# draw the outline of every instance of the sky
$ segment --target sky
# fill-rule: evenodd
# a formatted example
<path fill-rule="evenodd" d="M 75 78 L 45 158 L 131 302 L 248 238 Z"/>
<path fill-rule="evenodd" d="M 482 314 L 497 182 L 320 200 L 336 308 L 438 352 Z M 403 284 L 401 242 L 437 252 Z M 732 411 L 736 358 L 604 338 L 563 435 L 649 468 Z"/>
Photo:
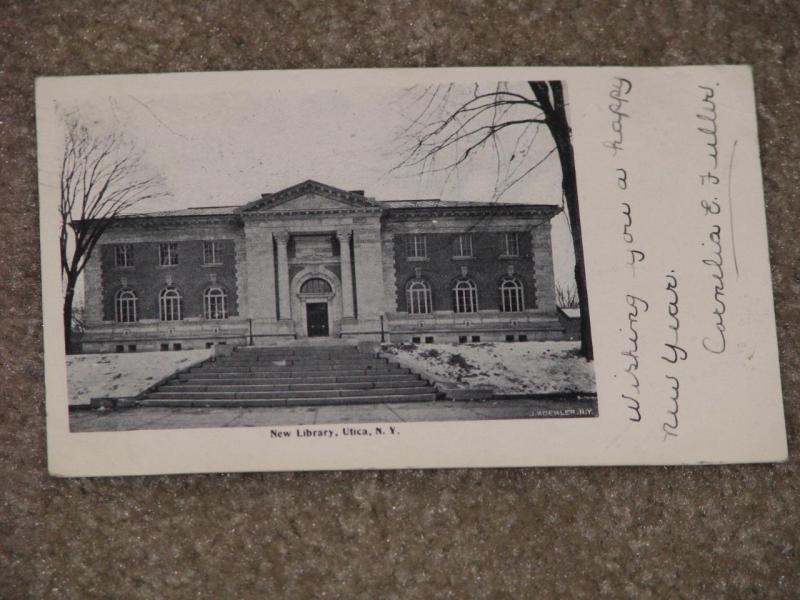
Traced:
<path fill-rule="evenodd" d="M 416 128 L 411 121 L 427 108 L 426 123 L 470 97 L 475 86 L 453 85 L 445 99 L 445 83 L 432 98 L 433 88 L 400 88 L 377 85 L 370 87 L 338 89 L 272 89 L 268 91 L 204 94 L 160 94 L 152 87 L 139 93 L 103 97 L 72 104 L 67 101 L 58 108 L 65 113 L 74 113 L 100 131 L 106 128 L 121 130 L 142 151 L 146 166 L 162 176 L 168 197 L 137 205 L 135 213 L 201 206 L 238 205 L 257 199 L 263 193 L 275 192 L 309 178 L 347 190 L 359 189 L 378 200 L 437 198 L 445 200 L 490 201 L 496 199 L 504 181 L 512 180 L 539 161 L 543 162 L 499 197 L 499 201 L 550 204 L 561 204 L 560 168 L 556 154 L 547 155 L 554 145 L 546 129 L 506 130 L 497 147 L 487 143 L 457 169 L 421 174 L 419 168 L 399 168 Z M 566 218 L 562 213 L 553 220 L 553 237 L 557 282 L 571 283 L 573 259 Z M 434 168 L 444 166 L 459 154 L 442 155 Z M 479 92 L 495 90 L 496 82 L 478 84 Z M 510 84 L 509 88 L 526 92 L 526 84 Z"/>

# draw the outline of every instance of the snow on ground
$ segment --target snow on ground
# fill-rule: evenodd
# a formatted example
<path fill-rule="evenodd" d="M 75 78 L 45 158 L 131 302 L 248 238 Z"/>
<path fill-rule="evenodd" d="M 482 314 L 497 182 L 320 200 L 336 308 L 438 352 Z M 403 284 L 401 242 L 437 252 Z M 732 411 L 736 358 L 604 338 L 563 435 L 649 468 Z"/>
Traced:
<path fill-rule="evenodd" d="M 452 384 L 458 387 L 491 386 L 501 393 L 526 393 L 595 392 L 595 377 L 592 363 L 579 356 L 580 342 L 499 342 L 493 343 L 459 344 L 404 344 L 383 346 L 384 354 L 406 366 L 439 382 Z"/>
<path fill-rule="evenodd" d="M 213 350 L 209 349 L 179 351 L 102 354 L 84 354 L 67 356 L 67 374 L 70 405 L 89 405 L 91 398 L 115 398 L 135 396 L 154 384 L 175 372 L 202 361 L 212 356 Z"/>
<path fill-rule="evenodd" d="M 561 308 L 562 312 L 568 317 L 572 319 L 580 319 L 580 308 Z"/>

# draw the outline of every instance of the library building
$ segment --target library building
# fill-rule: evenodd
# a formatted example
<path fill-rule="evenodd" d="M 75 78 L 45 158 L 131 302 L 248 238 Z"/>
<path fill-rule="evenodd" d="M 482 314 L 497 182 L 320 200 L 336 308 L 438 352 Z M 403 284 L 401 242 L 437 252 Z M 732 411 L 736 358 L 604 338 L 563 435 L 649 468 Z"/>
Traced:
<path fill-rule="evenodd" d="M 565 325 L 556 306 L 550 220 L 562 210 L 559 205 L 435 200 L 379 200 L 360 190 L 343 190 L 310 180 L 239 206 L 202 207 L 120 216 L 105 230 L 84 271 L 84 327 L 81 337 L 81 352 L 122 352 L 203 348 L 218 344 L 269 346 L 312 338 L 399 343 L 566 340 Z"/>

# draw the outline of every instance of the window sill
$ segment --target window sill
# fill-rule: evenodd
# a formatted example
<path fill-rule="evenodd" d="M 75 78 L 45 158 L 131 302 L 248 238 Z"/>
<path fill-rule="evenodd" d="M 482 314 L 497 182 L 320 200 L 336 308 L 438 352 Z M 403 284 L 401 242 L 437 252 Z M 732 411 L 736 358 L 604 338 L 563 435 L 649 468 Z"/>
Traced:
<path fill-rule="evenodd" d="M 134 269 L 135 267 L 134 265 L 126 266 L 118 266 L 114 265 L 114 270 L 123 271 L 130 271 Z"/>
<path fill-rule="evenodd" d="M 162 265 L 161 264 L 157 265 L 158 270 L 159 269 L 164 269 L 175 268 L 179 266 L 178 264 L 166 265 Z"/>
<path fill-rule="evenodd" d="M 453 255 L 452 260 L 459 261 L 465 261 L 474 260 L 476 256 L 454 256 Z"/>
<path fill-rule="evenodd" d="M 200 266 L 208 268 L 209 267 L 217 267 L 222 266 L 225 264 L 222 262 L 218 262 L 220 263 L 204 263 Z"/>
<path fill-rule="evenodd" d="M 498 257 L 498 258 L 502 260 L 516 260 L 521 258 L 521 256 L 519 255 L 515 255 L 503 254 Z"/>
<path fill-rule="evenodd" d="M 411 256 L 407 257 L 407 262 L 424 262 L 429 261 L 429 257 L 412 257 Z"/>

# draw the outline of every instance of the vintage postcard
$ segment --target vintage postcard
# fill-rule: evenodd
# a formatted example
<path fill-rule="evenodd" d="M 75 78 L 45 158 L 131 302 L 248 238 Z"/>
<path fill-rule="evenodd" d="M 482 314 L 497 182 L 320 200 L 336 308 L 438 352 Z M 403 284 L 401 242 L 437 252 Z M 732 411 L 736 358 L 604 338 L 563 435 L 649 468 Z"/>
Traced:
<path fill-rule="evenodd" d="M 480 68 L 246 72 L 39 78 L 36 89 L 49 465 L 54 476 L 87 476 L 228 471 L 760 462 L 785 460 L 787 454 L 751 71 L 741 66 L 663 68 Z"/>

